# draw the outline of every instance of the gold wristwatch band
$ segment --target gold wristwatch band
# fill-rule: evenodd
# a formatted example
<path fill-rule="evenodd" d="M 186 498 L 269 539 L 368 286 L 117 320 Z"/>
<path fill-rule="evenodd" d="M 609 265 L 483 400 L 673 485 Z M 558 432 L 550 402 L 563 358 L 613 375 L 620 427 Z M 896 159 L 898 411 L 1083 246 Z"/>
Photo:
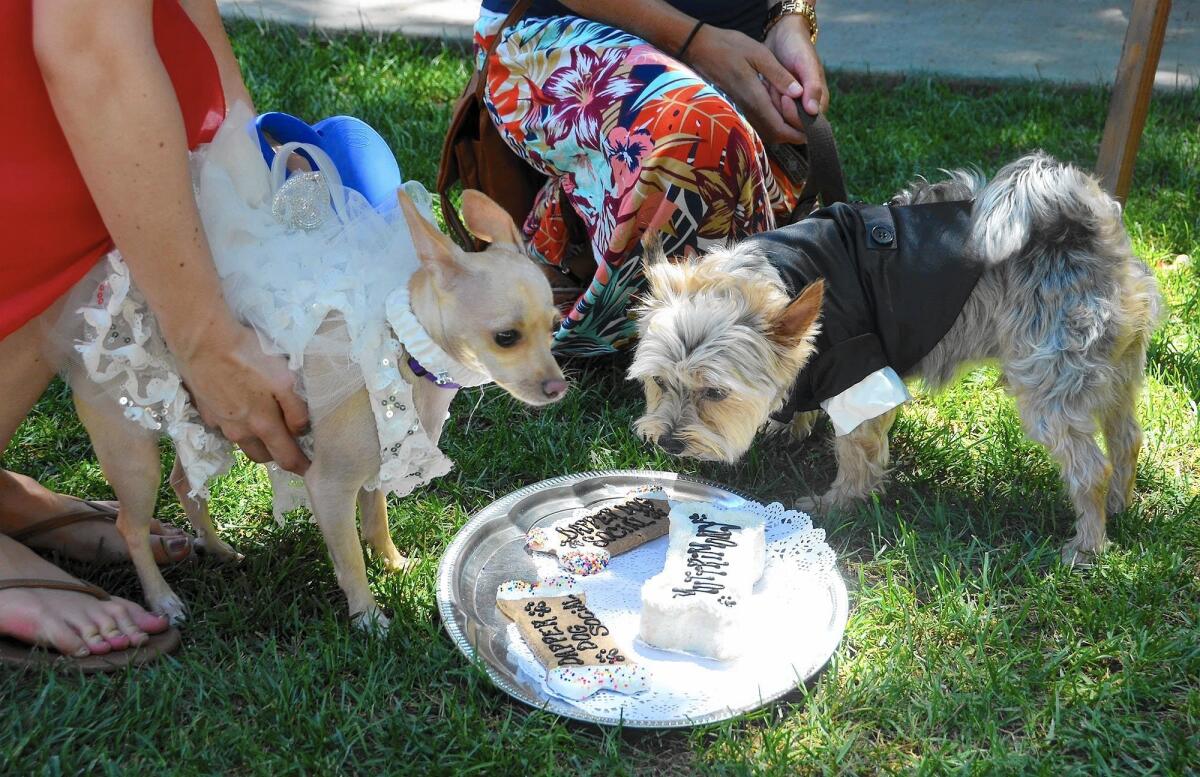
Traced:
<path fill-rule="evenodd" d="M 800 15 L 808 21 L 811 31 L 810 41 L 815 45 L 819 32 L 815 8 L 802 0 L 783 0 L 769 8 L 767 21 L 764 26 L 764 36 L 786 15 Z"/>

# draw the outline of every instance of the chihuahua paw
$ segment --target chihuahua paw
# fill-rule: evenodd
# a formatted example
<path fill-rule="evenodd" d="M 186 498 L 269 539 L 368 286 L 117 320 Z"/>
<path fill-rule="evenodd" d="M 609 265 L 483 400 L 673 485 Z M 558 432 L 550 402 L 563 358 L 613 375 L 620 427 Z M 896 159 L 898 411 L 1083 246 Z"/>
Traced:
<path fill-rule="evenodd" d="M 1104 541 L 1098 545 L 1082 541 L 1077 537 L 1064 545 L 1061 551 L 1061 559 L 1064 564 L 1070 567 L 1084 569 L 1094 566 L 1097 557 L 1108 543 Z"/>
<path fill-rule="evenodd" d="M 188 620 L 188 608 L 180 598 L 171 591 L 167 594 L 148 598 L 147 602 L 150 610 L 166 616 L 171 626 L 179 626 Z"/>
<path fill-rule="evenodd" d="M 361 630 L 374 637 L 385 637 L 390 626 L 390 620 L 379 608 L 372 608 L 351 616 L 351 622 L 354 627 Z"/>
<path fill-rule="evenodd" d="M 416 567 L 420 559 L 405 557 L 394 550 L 390 553 L 382 554 L 383 564 L 388 571 L 394 573 L 402 573 L 410 570 Z"/>
<path fill-rule="evenodd" d="M 221 562 L 240 562 L 244 559 L 244 555 L 237 551 L 231 546 L 219 539 L 215 538 L 208 540 L 202 537 L 198 537 L 194 542 L 197 549 L 204 554 L 212 557 Z"/>

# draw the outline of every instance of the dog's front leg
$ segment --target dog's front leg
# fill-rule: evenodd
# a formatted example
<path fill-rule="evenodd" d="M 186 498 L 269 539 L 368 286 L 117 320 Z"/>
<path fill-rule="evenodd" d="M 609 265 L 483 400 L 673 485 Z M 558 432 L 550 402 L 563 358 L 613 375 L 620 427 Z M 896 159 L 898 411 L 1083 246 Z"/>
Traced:
<path fill-rule="evenodd" d="M 865 421 L 848 434 L 834 437 L 834 448 L 838 469 L 834 482 L 826 493 L 817 499 L 808 498 L 799 500 L 797 506 L 804 511 L 823 511 L 840 509 L 854 505 L 880 489 L 885 480 L 889 457 L 888 434 L 898 411 L 893 409 L 875 418 Z"/>
<path fill-rule="evenodd" d="M 145 600 L 150 609 L 166 616 L 174 626 L 186 620 L 187 608 L 165 580 L 153 556 L 150 544 L 150 523 L 153 516 L 161 474 L 161 463 L 156 434 L 136 426 L 124 417 L 119 407 L 110 398 L 90 396 L 86 387 L 74 393 L 75 405 L 79 416 L 88 432 L 101 467 L 120 504 L 117 525 L 141 583 Z"/>
<path fill-rule="evenodd" d="M 365 390 L 360 390 L 324 417 L 316 419 L 313 424 L 313 461 L 304 479 L 312 509 L 329 551 L 339 585 L 346 596 L 353 625 L 376 634 L 385 633 L 390 622 L 380 609 L 369 587 L 363 551 L 355 521 L 355 500 L 363 484 L 379 472 L 380 452 L 369 397 Z"/>
<path fill-rule="evenodd" d="M 330 554 L 339 586 L 346 596 L 353 625 L 375 634 L 385 634 L 390 622 L 379 608 L 369 586 L 363 554 L 355 524 L 355 497 L 360 487 L 323 472 L 319 460 L 314 462 L 305 478 L 313 512 Z"/>
<path fill-rule="evenodd" d="M 799 443 L 807 439 L 812 434 L 820 415 L 820 411 L 803 411 L 795 413 L 788 423 L 781 423 L 773 418 L 769 419 L 765 430 L 767 435 L 772 436 L 788 434 L 791 442 Z"/>

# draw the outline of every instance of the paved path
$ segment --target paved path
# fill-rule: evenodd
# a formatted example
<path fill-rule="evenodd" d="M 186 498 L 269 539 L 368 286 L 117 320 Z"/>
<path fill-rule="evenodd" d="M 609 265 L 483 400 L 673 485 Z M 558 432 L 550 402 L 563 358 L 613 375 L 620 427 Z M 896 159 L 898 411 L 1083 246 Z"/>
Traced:
<path fill-rule="evenodd" d="M 968 78 L 1037 78 L 1076 83 L 1112 83 L 1132 2 L 1087 0 L 823 0 L 818 5 L 822 29 L 820 51 L 829 68 L 888 73 L 921 71 Z M 468 38 L 479 4 L 470 0 L 219 0 L 223 13 L 335 30 L 360 29 L 429 37 Z M 1156 83 L 1161 88 L 1200 86 L 1200 0 L 1174 0 Z"/>

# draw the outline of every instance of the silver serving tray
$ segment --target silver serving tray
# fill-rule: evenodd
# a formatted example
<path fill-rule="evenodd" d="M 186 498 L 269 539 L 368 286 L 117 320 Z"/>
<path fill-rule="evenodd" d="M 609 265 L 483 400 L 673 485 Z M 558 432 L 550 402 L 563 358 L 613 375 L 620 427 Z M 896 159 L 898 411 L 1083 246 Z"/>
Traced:
<path fill-rule="evenodd" d="M 570 475 L 546 480 L 515 491 L 475 513 L 450 544 L 439 564 L 437 596 L 440 614 L 448 634 L 469 661 L 479 663 L 497 687 L 527 705 L 580 721 L 633 728 L 676 728 L 721 721 L 767 705 L 808 681 L 829 661 L 845 630 L 848 611 L 847 591 L 839 574 L 830 574 L 827 590 L 832 614 L 822 633 L 812 635 L 824 648 L 816 665 L 794 666 L 795 677 L 763 687 L 759 703 L 743 708 L 715 707 L 707 714 L 699 717 L 659 720 L 594 716 L 556 697 L 544 695 L 540 687 L 517 675 L 516 665 L 507 658 L 506 628 L 509 622 L 495 607 L 495 591 L 502 582 L 515 579 L 536 580 L 537 572 L 532 556 L 525 548 L 525 535 L 530 528 L 555 521 L 581 507 L 592 509 L 619 500 L 632 489 L 644 486 L 662 487 L 670 498 L 735 506 L 751 498 L 734 490 L 709 481 L 669 472 L 629 470 L 611 470 Z"/>

